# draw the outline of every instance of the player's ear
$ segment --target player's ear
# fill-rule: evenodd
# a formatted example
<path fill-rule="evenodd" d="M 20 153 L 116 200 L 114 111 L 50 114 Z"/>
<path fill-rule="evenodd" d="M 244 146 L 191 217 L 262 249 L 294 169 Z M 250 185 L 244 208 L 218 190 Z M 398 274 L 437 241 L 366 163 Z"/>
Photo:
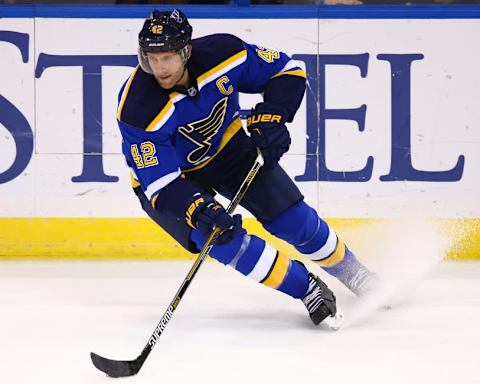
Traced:
<path fill-rule="evenodd" d="M 187 46 L 187 51 L 186 58 L 187 60 L 190 59 L 192 51 L 192 46 L 193 45 L 189 44 Z"/>

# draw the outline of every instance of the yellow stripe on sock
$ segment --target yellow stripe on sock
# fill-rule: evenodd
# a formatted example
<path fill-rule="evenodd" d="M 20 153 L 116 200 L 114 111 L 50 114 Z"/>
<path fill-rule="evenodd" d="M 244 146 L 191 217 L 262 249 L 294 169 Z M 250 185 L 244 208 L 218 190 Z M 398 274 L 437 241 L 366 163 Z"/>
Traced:
<path fill-rule="evenodd" d="M 290 262 L 290 259 L 285 256 L 281 253 L 278 253 L 277 257 L 274 263 L 274 265 L 270 273 L 266 279 L 261 283 L 275 289 L 279 287 L 284 280 L 286 276 Z"/>
<path fill-rule="evenodd" d="M 318 264 L 323 267 L 332 267 L 338 264 L 344 259 L 345 253 L 345 245 L 342 240 L 338 239 L 337 240 L 337 245 L 335 250 L 331 255 L 326 258 L 321 260 L 315 261 Z"/>

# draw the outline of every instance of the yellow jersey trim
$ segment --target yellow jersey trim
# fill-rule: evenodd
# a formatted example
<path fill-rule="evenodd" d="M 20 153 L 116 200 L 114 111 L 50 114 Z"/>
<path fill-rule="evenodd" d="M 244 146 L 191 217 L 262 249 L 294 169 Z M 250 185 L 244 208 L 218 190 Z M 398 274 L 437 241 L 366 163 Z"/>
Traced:
<path fill-rule="evenodd" d="M 157 198 L 158 200 L 159 193 L 158 193 L 152 198 L 151 203 L 152 206 L 155 210 L 155 205 Z"/>
<path fill-rule="evenodd" d="M 170 99 L 172 100 L 176 97 L 182 95 L 181 93 L 174 91 L 172 91 L 169 95 Z"/>
<path fill-rule="evenodd" d="M 226 67 L 239 59 L 246 56 L 247 54 L 246 50 L 242 50 L 216 66 L 201 75 L 197 78 L 197 83 L 200 84 L 206 79 L 225 68 Z"/>
<path fill-rule="evenodd" d="M 306 78 L 306 74 L 304 70 L 302 69 L 296 69 L 294 70 L 290 70 L 283 72 L 278 73 L 272 76 L 271 79 L 274 78 L 284 75 L 288 75 L 297 76 L 301 77 Z"/>
<path fill-rule="evenodd" d="M 132 172 L 130 172 L 130 180 L 132 187 L 132 188 L 136 188 L 136 187 L 140 186 L 140 185 L 139 181 L 135 178 Z"/>
<path fill-rule="evenodd" d="M 241 119 L 237 118 L 229 125 L 223 135 L 218 149 L 216 153 L 200 164 L 192 168 L 182 170 L 182 173 L 186 173 L 194 171 L 202 168 L 205 166 L 216 157 L 232 138 L 242 127 Z"/>
<path fill-rule="evenodd" d="M 153 131 L 154 129 L 157 125 L 173 108 L 173 103 L 171 99 L 166 103 L 164 107 L 157 116 L 153 119 L 151 123 L 147 126 L 146 131 Z"/>
<path fill-rule="evenodd" d="M 137 72 L 139 67 L 139 65 L 138 64 L 134 71 L 131 75 L 126 85 L 119 104 L 117 114 L 117 118 L 120 122 L 121 118 L 121 115 L 130 87 Z"/>

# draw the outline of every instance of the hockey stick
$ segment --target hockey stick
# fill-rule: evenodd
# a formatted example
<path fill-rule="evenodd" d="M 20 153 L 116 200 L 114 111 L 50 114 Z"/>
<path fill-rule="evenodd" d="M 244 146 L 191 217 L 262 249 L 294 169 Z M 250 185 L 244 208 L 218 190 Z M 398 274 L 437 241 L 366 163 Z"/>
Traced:
<path fill-rule="evenodd" d="M 161 319 L 140 355 L 135 360 L 123 361 L 108 359 L 100 356 L 92 352 L 90 355 L 92 361 L 96 368 L 105 373 L 111 377 L 121 377 L 132 376 L 138 373 L 172 317 L 174 312 L 194 277 L 201 265 L 212 248 L 216 239 L 222 230 L 216 227 L 208 238 L 200 253 L 183 282 Z M 262 157 L 259 155 L 243 182 L 238 191 L 228 206 L 227 211 L 230 215 L 234 211 L 247 191 L 262 164 Z"/>

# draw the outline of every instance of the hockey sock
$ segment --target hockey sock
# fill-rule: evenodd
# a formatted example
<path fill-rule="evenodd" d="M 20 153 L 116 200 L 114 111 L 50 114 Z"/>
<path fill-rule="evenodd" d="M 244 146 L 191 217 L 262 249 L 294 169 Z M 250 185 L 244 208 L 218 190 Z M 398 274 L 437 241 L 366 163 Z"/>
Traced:
<path fill-rule="evenodd" d="M 317 212 L 303 201 L 300 201 L 285 212 L 272 222 L 264 223 L 264 227 L 270 232 L 276 236 L 285 240 L 294 246 L 300 252 L 318 264 L 326 271 L 346 284 L 360 270 L 368 271 L 357 259 L 353 253 L 346 247 L 342 240 L 338 238 L 334 230 L 323 220 L 318 216 Z"/>
<path fill-rule="evenodd" d="M 256 281 L 286 294 L 294 298 L 301 298 L 307 290 L 308 286 L 308 272 L 305 266 L 301 262 L 291 259 L 271 246 L 262 239 L 254 235 L 245 234 L 235 238 L 227 244 L 220 244 L 213 247 L 209 255 L 224 264 L 231 266 L 244 275 Z M 201 248 L 206 240 L 204 236 L 196 230 L 192 232 L 191 239 L 196 243 L 197 247 Z"/>
<path fill-rule="evenodd" d="M 343 246 L 344 250 L 344 256 L 341 261 L 334 265 L 330 266 L 321 266 L 325 271 L 343 281 L 349 280 L 357 273 L 359 269 L 364 268 L 351 251 L 345 246 Z"/>

